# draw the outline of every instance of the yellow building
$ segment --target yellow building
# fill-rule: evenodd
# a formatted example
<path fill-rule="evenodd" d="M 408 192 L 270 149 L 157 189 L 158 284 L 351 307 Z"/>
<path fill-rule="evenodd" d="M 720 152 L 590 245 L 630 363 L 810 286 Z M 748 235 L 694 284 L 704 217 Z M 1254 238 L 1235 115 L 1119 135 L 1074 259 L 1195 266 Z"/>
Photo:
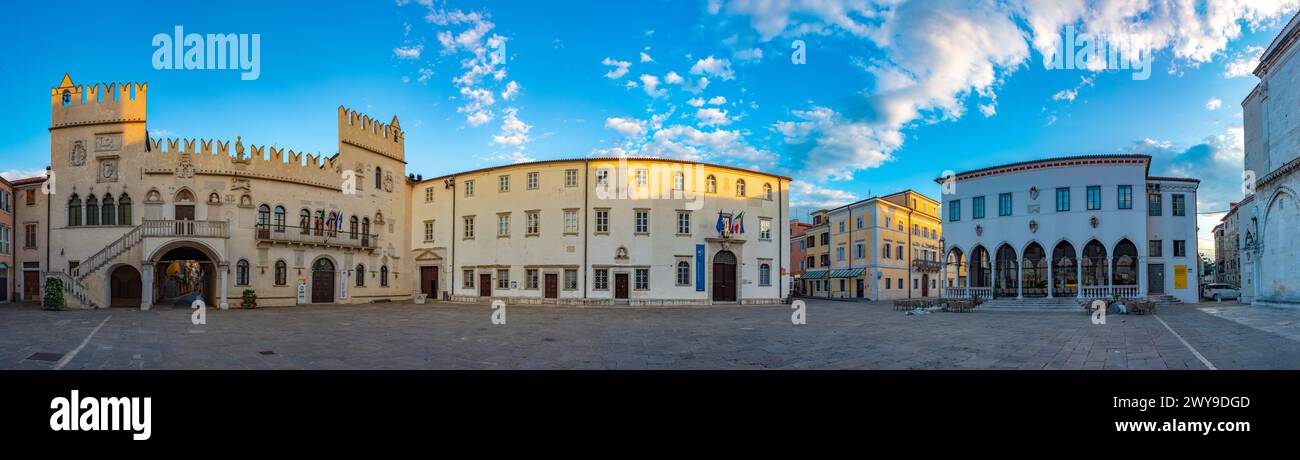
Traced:
<path fill-rule="evenodd" d="M 937 297 L 942 286 L 939 257 L 942 252 L 942 235 L 938 202 L 915 191 L 909 190 L 885 196 L 871 198 L 836 208 L 813 213 L 814 227 L 807 229 L 805 238 L 815 239 L 816 246 L 805 240 L 810 262 L 817 261 L 816 269 L 811 264 L 801 278 L 803 292 L 812 297 L 879 300 L 928 297 Z"/>

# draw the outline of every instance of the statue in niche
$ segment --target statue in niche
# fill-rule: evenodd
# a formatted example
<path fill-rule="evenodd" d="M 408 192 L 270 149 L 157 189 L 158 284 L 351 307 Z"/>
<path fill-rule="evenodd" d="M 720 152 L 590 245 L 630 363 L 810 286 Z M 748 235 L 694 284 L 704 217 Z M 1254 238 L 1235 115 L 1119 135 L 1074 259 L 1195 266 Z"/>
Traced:
<path fill-rule="evenodd" d="M 391 172 L 385 172 L 385 177 L 383 183 L 385 192 L 392 192 L 393 188 L 393 178 Z"/>
<path fill-rule="evenodd" d="M 194 174 L 194 169 L 192 157 L 191 153 L 183 153 L 180 158 L 176 172 L 176 177 L 186 179 L 193 178 Z"/>
<path fill-rule="evenodd" d="M 85 145 L 83 141 L 79 140 L 74 142 L 71 153 L 71 164 L 74 166 L 81 166 L 85 164 L 87 154 Z"/>

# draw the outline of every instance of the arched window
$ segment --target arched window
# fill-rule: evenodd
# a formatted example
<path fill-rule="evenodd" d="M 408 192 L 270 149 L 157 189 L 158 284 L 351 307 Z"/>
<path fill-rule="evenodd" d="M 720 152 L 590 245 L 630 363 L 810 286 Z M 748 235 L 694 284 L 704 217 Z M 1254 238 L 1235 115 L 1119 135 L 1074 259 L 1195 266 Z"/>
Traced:
<path fill-rule="evenodd" d="M 349 237 L 356 240 L 358 231 L 358 218 L 355 216 L 351 216 L 349 222 Z"/>
<path fill-rule="evenodd" d="M 99 203 L 97 197 L 90 195 L 85 202 L 85 211 L 86 225 L 90 225 L 92 226 L 99 225 Z"/>
<path fill-rule="evenodd" d="M 362 245 L 368 247 L 370 239 L 370 221 L 368 217 L 362 219 L 361 229 L 361 233 Z"/>
<path fill-rule="evenodd" d="M 249 263 L 246 259 L 241 259 L 236 263 L 235 284 L 241 286 L 245 286 L 249 285 Z"/>
<path fill-rule="evenodd" d="M 744 179 L 738 179 L 736 182 L 736 196 L 746 196 L 746 185 Z"/>
<path fill-rule="evenodd" d="M 377 191 L 382 189 L 382 172 L 381 168 L 377 166 L 375 169 L 374 178 L 374 186 Z"/>
<path fill-rule="evenodd" d="M 69 199 L 67 211 L 68 216 L 67 221 L 68 226 L 73 227 L 82 225 L 82 202 L 77 194 L 73 194 Z"/>
<path fill-rule="evenodd" d="M 709 175 L 706 179 L 706 193 L 717 193 L 717 181 L 715 176 Z"/>
<path fill-rule="evenodd" d="M 117 213 L 114 199 L 111 194 L 106 194 L 101 204 L 101 225 L 116 225 L 116 221 Z"/>
<path fill-rule="evenodd" d="M 381 266 L 380 273 L 380 282 L 382 287 L 388 287 L 388 274 L 389 272 L 387 266 Z"/>
<path fill-rule="evenodd" d="M 287 264 L 282 260 L 277 260 L 275 264 L 274 279 L 275 286 L 285 286 L 287 283 Z"/>
<path fill-rule="evenodd" d="M 286 217 L 286 209 L 282 206 L 276 206 L 274 210 L 273 223 L 275 231 L 281 233 L 285 231 Z"/>
<path fill-rule="evenodd" d="M 768 200 L 772 200 L 772 195 L 773 189 L 770 183 L 764 183 L 763 188 L 763 193 L 764 199 Z"/>
<path fill-rule="evenodd" d="M 131 200 L 128 194 L 124 193 L 120 195 L 118 202 L 118 214 L 117 223 L 120 225 L 133 225 L 132 204 Z"/>
<path fill-rule="evenodd" d="M 310 211 L 304 208 L 300 210 L 300 224 L 299 226 L 301 234 L 308 234 L 310 227 Z"/>
<path fill-rule="evenodd" d="M 358 287 L 365 287 L 365 282 L 366 270 L 363 264 L 356 265 L 355 284 Z"/>
<path fill-rule="evenodd" d="M 70 91 L 66 90 L 62 92 L 62 105 L 65 106 L 69 106 L 71 103 L 71 95 Z"/>
<path fill-rule="evenodd" d="M 675 172 L 673 180 L 673 190 L 682 191 L 685 187 L 685 180 L 684 173 L 680 172 Z"/>
<path fill-rule="evenodd" d="M 257 221 L 256 221 L 259 231 L 268 229 L 270 222 L 270 210 L 269 206 L 265 204 L 261 204 L 258 208 L 257 215 Z"/>
<path fill-rule="evenodd" d="M 769 264 L 763 263 L 765 264 L 760 264 L 759 271 L 759 284 L 765 286 L 771 285 L 771 270 Z"/>
<path fill-rule="evenodd" d="M 690 273 L 690 267 L 688 261 L 678 261 L 676 268 L 676 284 L 686 286 L 691 284 Z"/>

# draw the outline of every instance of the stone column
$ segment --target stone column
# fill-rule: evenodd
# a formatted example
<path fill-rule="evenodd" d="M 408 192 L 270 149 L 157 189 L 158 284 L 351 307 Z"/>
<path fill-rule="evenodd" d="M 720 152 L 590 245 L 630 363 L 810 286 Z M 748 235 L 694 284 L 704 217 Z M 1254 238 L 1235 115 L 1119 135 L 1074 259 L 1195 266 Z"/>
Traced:
<path fill-rule="evenodd" d="M 1108 269 L 1106 273 L 1107 289 L 1108 287 L 1107 293 L 1109 297 L 1114 295 L 1113 281 L 1114 273 L 1114 257 L 1107 257 L 1106 261 Z"/>
<path fill-rule="evenodd" d="M 1050 256 L 1047 258 L 1048 262 L 1048 268 L 1047 272 L 1048 276 L 1047 291 L 1047 298 L 1053 298 L 1054 278 L 1054 264 Z"/>
<path fill-rule="evenodd" d="M 1023 259 L 1017 265 L 1017 299 L 1023 298 Z"/>
<path fill-rule="evenodd" d="M 154 267 L 151 261 L 144 261 L 142 265 L 142 272 L 141 301 L 140 310 L 148 310 L 152 307 L 153 301 L 154 286 L 153 277 Z"/>
<path fill-rule="evenodd" d="M 1076 260 L 1076 285 L 1077 291 L 1076 298 L 1083 298 L 1083 294 L 1084 280 L 1082 277 L 1082 261 L 1083 257 L 1077 255 Z"/>
<path fill-rule="evenodd" d="M 227 297 L 228 293 L 228 265 L 223 264 L 218 266 L 218 269 L 220 273 L 220 281 L 219 294 L 220 292 L 219 307 L 222 310 L 227 310 L 229 306 Z"/>
<path fill-rule="evenodd" d="M 1147 258 L 1144 256 L 1139 256 L 1138 271 L 1138 287 L 1139 285 L 1138 297 L 1143 298 L 1147 296 L 1149 291 L 1148 280 L 1148 275 Z"/>
<path fill-rule="evenodd" d="M 947 278 L 948 256 L 946 253 L 943 258 L 942 273 L 942 283 L 940 283 L 940 298 L 946 298 L 947 288 Z"/>

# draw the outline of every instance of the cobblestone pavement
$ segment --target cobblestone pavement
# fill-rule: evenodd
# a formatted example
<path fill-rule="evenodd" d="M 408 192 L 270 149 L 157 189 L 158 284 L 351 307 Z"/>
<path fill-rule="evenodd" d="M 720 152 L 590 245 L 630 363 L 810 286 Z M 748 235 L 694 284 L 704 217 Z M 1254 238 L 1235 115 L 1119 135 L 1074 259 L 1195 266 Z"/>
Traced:
<path fill-rule="evenodd" d="M 1042 369 L 1206 369 L 1206 364 L 1189 349 L 1189 344 L 1216 368 L 1300 369 L 1300 310 L 1276 310 L 1226 304 L 1169 307 L 1154 316 L 1110 316 L 1106 325 L 1094 325 L 1083 312 L 1005 312 L 943 313 L 909 316 L 885 304 L 809 300 L 806 325 L 791 325 L 789 306 L 749 306 L 681 308 L 583 308 L 540 306 L 509 306 L 506 325 L 493 325 L 489 306 L 454 304 L 381 304 L 208 311 L 207 325 L 192 326 L 188 309 L 147 310 L 120 309 L 50 312 L 31 305 L 0 305 L 0 369 L 320 369 Z"/>

